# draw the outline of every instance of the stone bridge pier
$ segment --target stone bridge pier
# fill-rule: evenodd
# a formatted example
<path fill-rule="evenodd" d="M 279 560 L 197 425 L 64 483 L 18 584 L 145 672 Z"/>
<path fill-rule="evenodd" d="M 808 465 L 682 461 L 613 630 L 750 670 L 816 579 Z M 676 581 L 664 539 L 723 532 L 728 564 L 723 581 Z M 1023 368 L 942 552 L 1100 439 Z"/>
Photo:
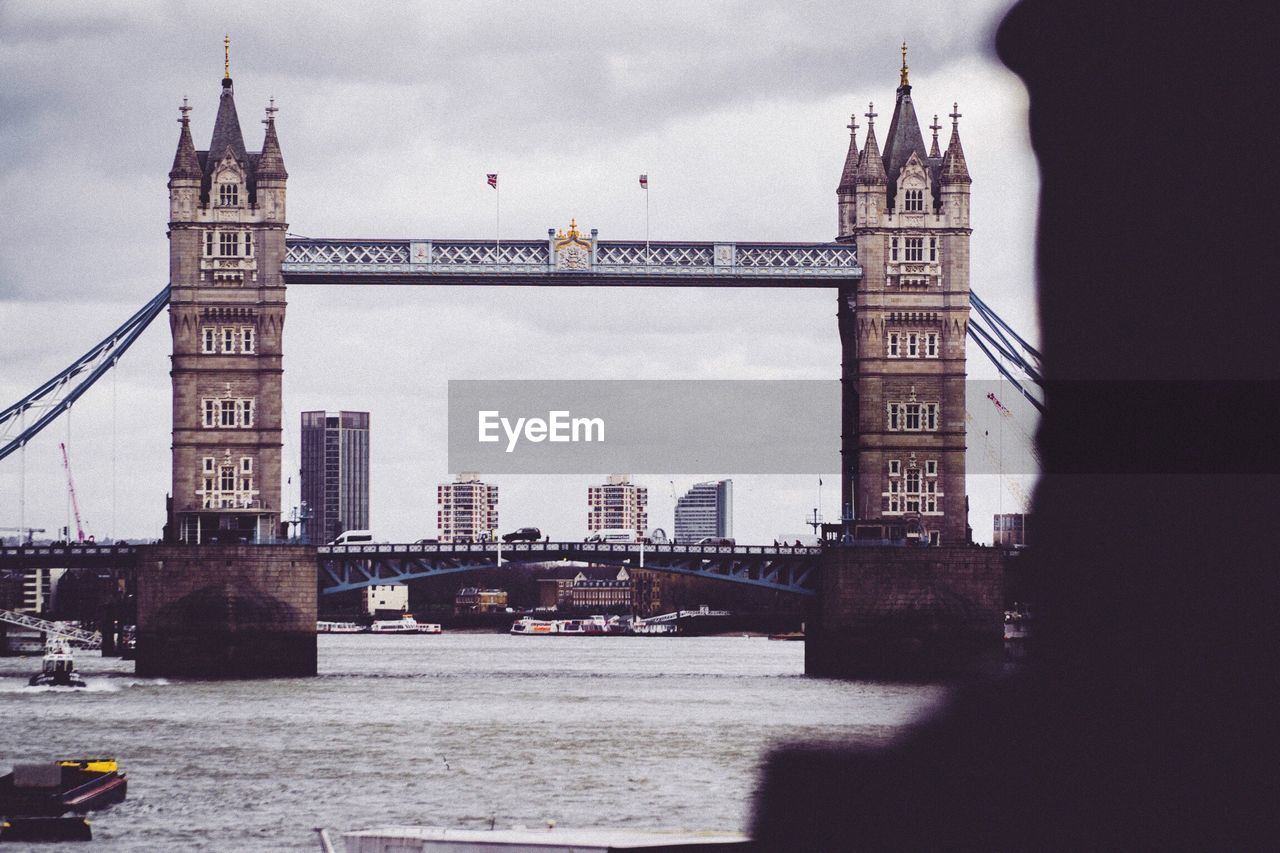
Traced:
<path fill-rule="evenodd" d="M 819 593 L 806 629 L 805 670 L 808 675 L 844 678 L 933 679 L 971 674 L 998 663 L 1002 656 L 1004 556 L 998 549 L 959 545 L 921 548 L 883 546 L 831 548 L 823 552 Z"/>
<path fill-rule="evenodd" d="M 317 672 L 316 620 L 317 606 L 316 557 L 314 546 L 206 545 L 202 546 L 158 545 L 140 549 L 137 571 L 138 621 L 136 673 L 148 677 L 236 678 L 311 676 Z"/>

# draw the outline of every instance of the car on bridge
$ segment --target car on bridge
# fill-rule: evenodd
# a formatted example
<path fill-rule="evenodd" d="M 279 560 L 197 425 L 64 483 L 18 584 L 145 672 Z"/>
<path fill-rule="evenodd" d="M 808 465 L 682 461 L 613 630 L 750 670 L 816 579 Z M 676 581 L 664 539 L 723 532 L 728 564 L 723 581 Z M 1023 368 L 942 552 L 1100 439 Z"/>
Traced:
<path fill-rule="evenodd" d="M 534 542 L 542 540 L 543 536 L 539 528 L 533 527 L 523 527 L 501 536 L 502 542 L 507 543 L 522 541 Z"/>
<path fill-rule="evenodd" d="M 729 546 L 731 547 L 736 545 L 735 539 L 727 537 L 704 537 L 695 544 L 702 546 Z"/>

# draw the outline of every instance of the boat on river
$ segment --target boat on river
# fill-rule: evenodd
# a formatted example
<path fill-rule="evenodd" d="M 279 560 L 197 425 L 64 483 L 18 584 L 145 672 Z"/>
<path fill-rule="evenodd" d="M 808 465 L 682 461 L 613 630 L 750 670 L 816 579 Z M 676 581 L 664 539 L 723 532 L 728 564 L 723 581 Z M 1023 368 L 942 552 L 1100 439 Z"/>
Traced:
<path fill-rule="evenodd" d="M 618 617 L 608 617 L 598 615 L 586 617 L 555 620 L 541 620 L 523 616 L 513 624 L 509 633 L 515 635 L 594 636 L 619 635 L 627 632 L 629 626 Z"/>
<path fill-rule="evenodd" d="M 361 633 L 368 631 L 369 629 L 354 622 L 326 621 L 317 621 L 317 633 L 338 633 L 342 634 Z"/>
<path fill-rule="evenodd" d="M 442 634 L 442 625 L 434 623 L 419 623 L 411 614 L 406 614 L 399 619 L 385 620 L 375 620 L 370 627 L 371 633 L 420 634 Z"/>
<path fill-rule="evenodd" d="M 31 817 L 57 817 L 68 812 L 83 812 L 100 809 L 125 800 L 127 791 L 127 779 L 114 759 L 73 759 L 41 764 L 17 764 L 6 776 L 0 776 L 0 814 L 8 818 Z"/>
<path fill-rule="evenodd" d="M 86 684 L 75 669 L 73 657 L 68 646 L 61 643 L 50 643 L 42 660 L 42 668 L 40 672 L 30 677 L 28 686 L 58 686 L 85 687 Z"/>

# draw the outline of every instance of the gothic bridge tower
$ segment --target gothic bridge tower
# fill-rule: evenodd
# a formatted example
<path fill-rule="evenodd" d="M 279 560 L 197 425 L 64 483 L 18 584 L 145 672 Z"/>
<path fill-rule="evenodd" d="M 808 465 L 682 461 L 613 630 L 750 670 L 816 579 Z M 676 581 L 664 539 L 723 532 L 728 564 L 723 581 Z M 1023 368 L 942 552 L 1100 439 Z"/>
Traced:
<path fill-rule="evenodd" d="M 221 96 L 208 151 L 195 150 L 184 98 L 179 142 L 168 184 L 170 192 L 170 318 L 172 337 L 172 501 L 167 538 L 190 544 L 274 541 L 281 513 L 281 435 L 282 330 L 286 304 L 281 268 L 285 253 L 286 172 L 274 124 L 275 105 L 266 107 L 265 136 L 260 154 L 247 152 L 237 116 L 228 62 L 221 84 Z"/>
<path fill-rule="evenodd" d="M 968 540 L 965 486 L 965 349 L 969 300 L 970 180 L 958 132 L 959 111 L 953 106 L 951 139 L 945 152 L 939 153 L 937 116 L 932 124 L 933 144 L 927 151 L 913 104 L 904 44 L 900 83 L 882 154 L 876 138 L 874 108 L 869 108 L 863 150 L 857 150 L 856 121 L 850 123 L 850 145 L 838 190 L 839 241 L 856 243 L 863 279 L 856 289 L 839 293 L 838 318 L 842 344 L 843 419 L 842 424 L 842 513 L 846 519 L 899 518 L 921 524 L 933 544 L 960 545 Z"/>

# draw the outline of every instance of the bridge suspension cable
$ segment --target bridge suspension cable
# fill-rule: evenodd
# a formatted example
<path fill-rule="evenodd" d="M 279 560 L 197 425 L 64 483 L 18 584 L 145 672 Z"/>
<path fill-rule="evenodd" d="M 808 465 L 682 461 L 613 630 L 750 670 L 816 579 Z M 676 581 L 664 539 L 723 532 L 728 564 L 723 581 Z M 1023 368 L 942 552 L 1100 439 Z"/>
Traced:
<path fill-rule="evenodd" d="M 171 287 L 167 285 L 124 323 L 78 359 L 22 399 L 0 411 L 0 461 L 21 448 L 70 407 L 100 378 L 117 363 L 120 357 L 167 305 Z M 28 414 L 36 415 L 34 422 Z"/>
<path fill-rule="evenodd" d="M 1042 355 L 1000 317 L 975 293 L 970 291 L 970 302 L 972 309 L 967 327 L 969 336 L 1008 381 L 1040 412 L 1044 411 L 1044 404 L 1024 386 L 1024 381 L 1043 389 Z M 1022 381 L 1015 375 L 1014 370 L 1021 374 Z"/>

